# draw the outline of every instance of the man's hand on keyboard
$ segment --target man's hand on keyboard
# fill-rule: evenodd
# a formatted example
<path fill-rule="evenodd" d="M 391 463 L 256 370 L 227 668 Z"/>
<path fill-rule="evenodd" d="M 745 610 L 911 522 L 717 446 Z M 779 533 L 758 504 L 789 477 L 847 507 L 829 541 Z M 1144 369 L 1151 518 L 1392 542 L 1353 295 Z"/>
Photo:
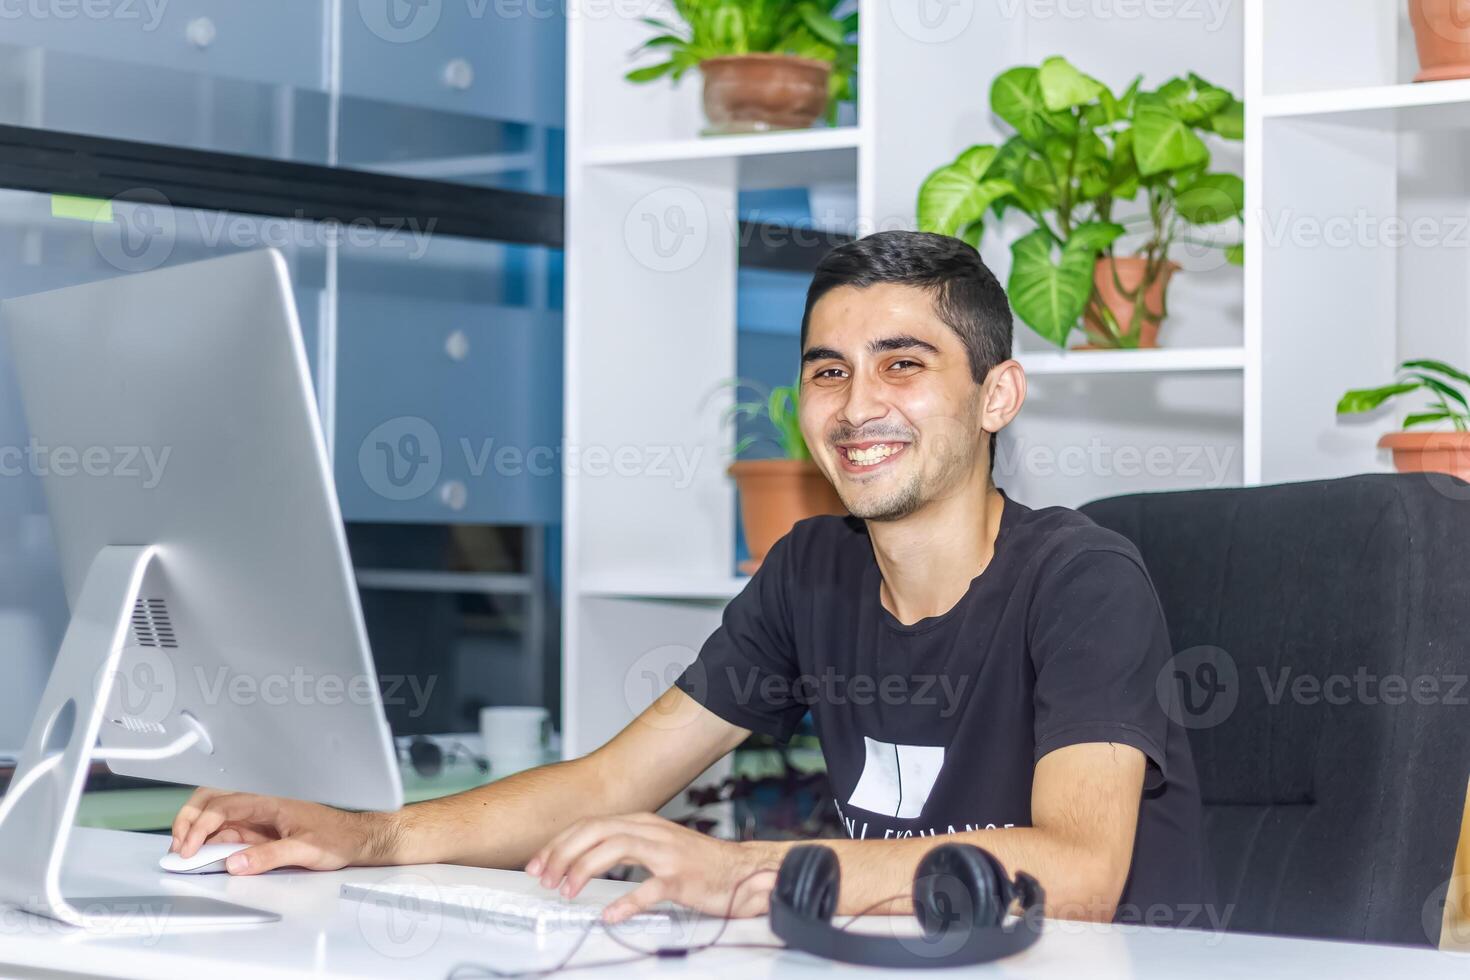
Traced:
<path fill-rule="evenodd" d="M 527 863 L 526 872 L 539 877 L 544 888 L 559 887 L 564 897 L 575 897 L 590 880 L 621 864 L 644 866 L 652 875 L 638 887 L 606 908 L 604 921 L 619 922 L 661 901 L 671 901 L 708 914 L 741 917 L 765 914 L 780 861 L 780 846 L 761 842 L 736 843 L 712 838 L 649 813 L 577 821 L 550 841 Z"/>
<path fill-rule="evenodd" d="M 206 843 L 245 843 L 254 845 L 231 856 L 225 864 L 230 874 L 255 874 L 281 867 L 298 867 L 314 870 L 336 870 L 351 864 L 380 864 L 375 852 L 379 846 L 381 814 L 348 812 L 312 803 L 200 788 L 179 811 L 173 824 L 171 849 L 188 858 Z"/>

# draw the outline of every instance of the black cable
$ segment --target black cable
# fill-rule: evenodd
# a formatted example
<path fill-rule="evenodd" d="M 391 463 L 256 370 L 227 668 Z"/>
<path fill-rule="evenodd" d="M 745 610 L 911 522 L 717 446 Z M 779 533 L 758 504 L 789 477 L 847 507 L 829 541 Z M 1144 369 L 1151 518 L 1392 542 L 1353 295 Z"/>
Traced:
<path fill-rule="evenodd" d="M 489 977 L 498 980 L 517 980 L 521 978 L 543 977 L 570 970 L 618 966 L 650 958 L 679 958 L 717 946 L 733 916 L 733 909 L 740 889 L 758 875 L 777 872 L 775 868 L 763 868 L 751 873 L 737 882 L 732 889 L 729 902 L 714 937 L 706 943 L 688 946 L 662 947 L 652 950 L 641 949 L 616 934 L 614 925 L 595 920 L 586 926 L 577 940 L 560 961 L 551 966 L 521 970 L 502 970 L 482 964 L 468 962 L 456 964 L 450 971 L 445 980 L 476 980 Z M 617 959 L 593 961 L 574 965 L 569 964 L 589 937 L 600 926 L 605 926 L 606 935 L 621 946 L 634 951 L 636 955 Z M 785 945 L 777 943 L 747 943 L 722 944 L 721 948 L 754 948 L 783 949 Z"/>

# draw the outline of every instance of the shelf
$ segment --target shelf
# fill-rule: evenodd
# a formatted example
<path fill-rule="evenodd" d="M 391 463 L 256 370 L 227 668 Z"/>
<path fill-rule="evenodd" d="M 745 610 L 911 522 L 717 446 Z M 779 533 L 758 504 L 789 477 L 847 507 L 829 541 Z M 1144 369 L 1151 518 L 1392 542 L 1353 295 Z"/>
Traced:
<path fill-rule="evenodd" d="M 605 598 L 620 598 L 689 601 L 728 601 L 741 591 L 750 580 L 748 576 L 682 576 L 665 573 L 633 573 L 609 575 L 589 575 L 582 579 L 580 589 L 581 595 Z"/>
<path fill-rule="evenodd" d="M 693 161 L 731 160 L 738 166 L 738 185 L 743 189 L 780 188 L 815 184 L 856 182 L 857 154 L 861 131 L 857 126 L 768 133 L 699 137 L 690 139 L 587 147 L 583 155 L 583 163 L 590 166 L 664 165 Z"/>
<path fill-rule="evenodd" d="M 1265 118 L 1280 118 L 1331 121 L 1370 128 L 1457 128 L 1470 125 L 1470 79 L 1425 83 L 1416 83 L 1265 96 L 1262 100 L 1262 113 Z"/>
<path fill-rule="evenodd" d="M 860 130 L 856 127 L 829 127 L 779 132 L 699 137 L 689 139 L 594 146 L 588 147 L 584 153 L 584 163 L 591 165 L 614 165 L 807 153 L 843 149 L 854 149 L 858 146 Z"/>
<path fill-rule="evenodd" d="M 1245 362 L 1244 349 L 1239 347 L 1195 348 L 1105 351 L 1079 350 L 1019 353 L 1016 358 L 1030 376 L 1237 371 L 1243 369 Z"/>

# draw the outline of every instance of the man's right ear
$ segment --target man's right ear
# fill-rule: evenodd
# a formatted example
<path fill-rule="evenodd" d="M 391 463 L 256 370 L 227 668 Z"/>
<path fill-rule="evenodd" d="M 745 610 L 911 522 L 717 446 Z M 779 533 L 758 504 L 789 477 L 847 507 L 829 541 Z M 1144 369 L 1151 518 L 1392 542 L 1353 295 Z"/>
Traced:
<path fill-rule="evenodd" d="M 1027 382 L 1024 370 L 1016 360 L 1008 359 L 993 367 L 988 374 L 983 386 L 982 405 L 982 427 L 989 432 L 998 432 L 1011 422 L 1019 412 L 1026 398 Z"/>

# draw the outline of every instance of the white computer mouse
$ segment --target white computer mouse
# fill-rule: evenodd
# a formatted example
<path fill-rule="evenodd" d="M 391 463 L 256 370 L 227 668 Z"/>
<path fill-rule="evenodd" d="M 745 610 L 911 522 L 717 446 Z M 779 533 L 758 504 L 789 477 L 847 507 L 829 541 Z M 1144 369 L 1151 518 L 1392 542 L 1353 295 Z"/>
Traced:
<path fill-rule="evenodd" d="M 215 843 L 202 845 L 193 856 L 186 858 L 176 852 L 170 851 L 160 858 L 159 865 L 162 870 L 174 873 L 197 874 L 225 872 L 225 860 L 231 855 L 250 846 L 244 843 Z"/>

